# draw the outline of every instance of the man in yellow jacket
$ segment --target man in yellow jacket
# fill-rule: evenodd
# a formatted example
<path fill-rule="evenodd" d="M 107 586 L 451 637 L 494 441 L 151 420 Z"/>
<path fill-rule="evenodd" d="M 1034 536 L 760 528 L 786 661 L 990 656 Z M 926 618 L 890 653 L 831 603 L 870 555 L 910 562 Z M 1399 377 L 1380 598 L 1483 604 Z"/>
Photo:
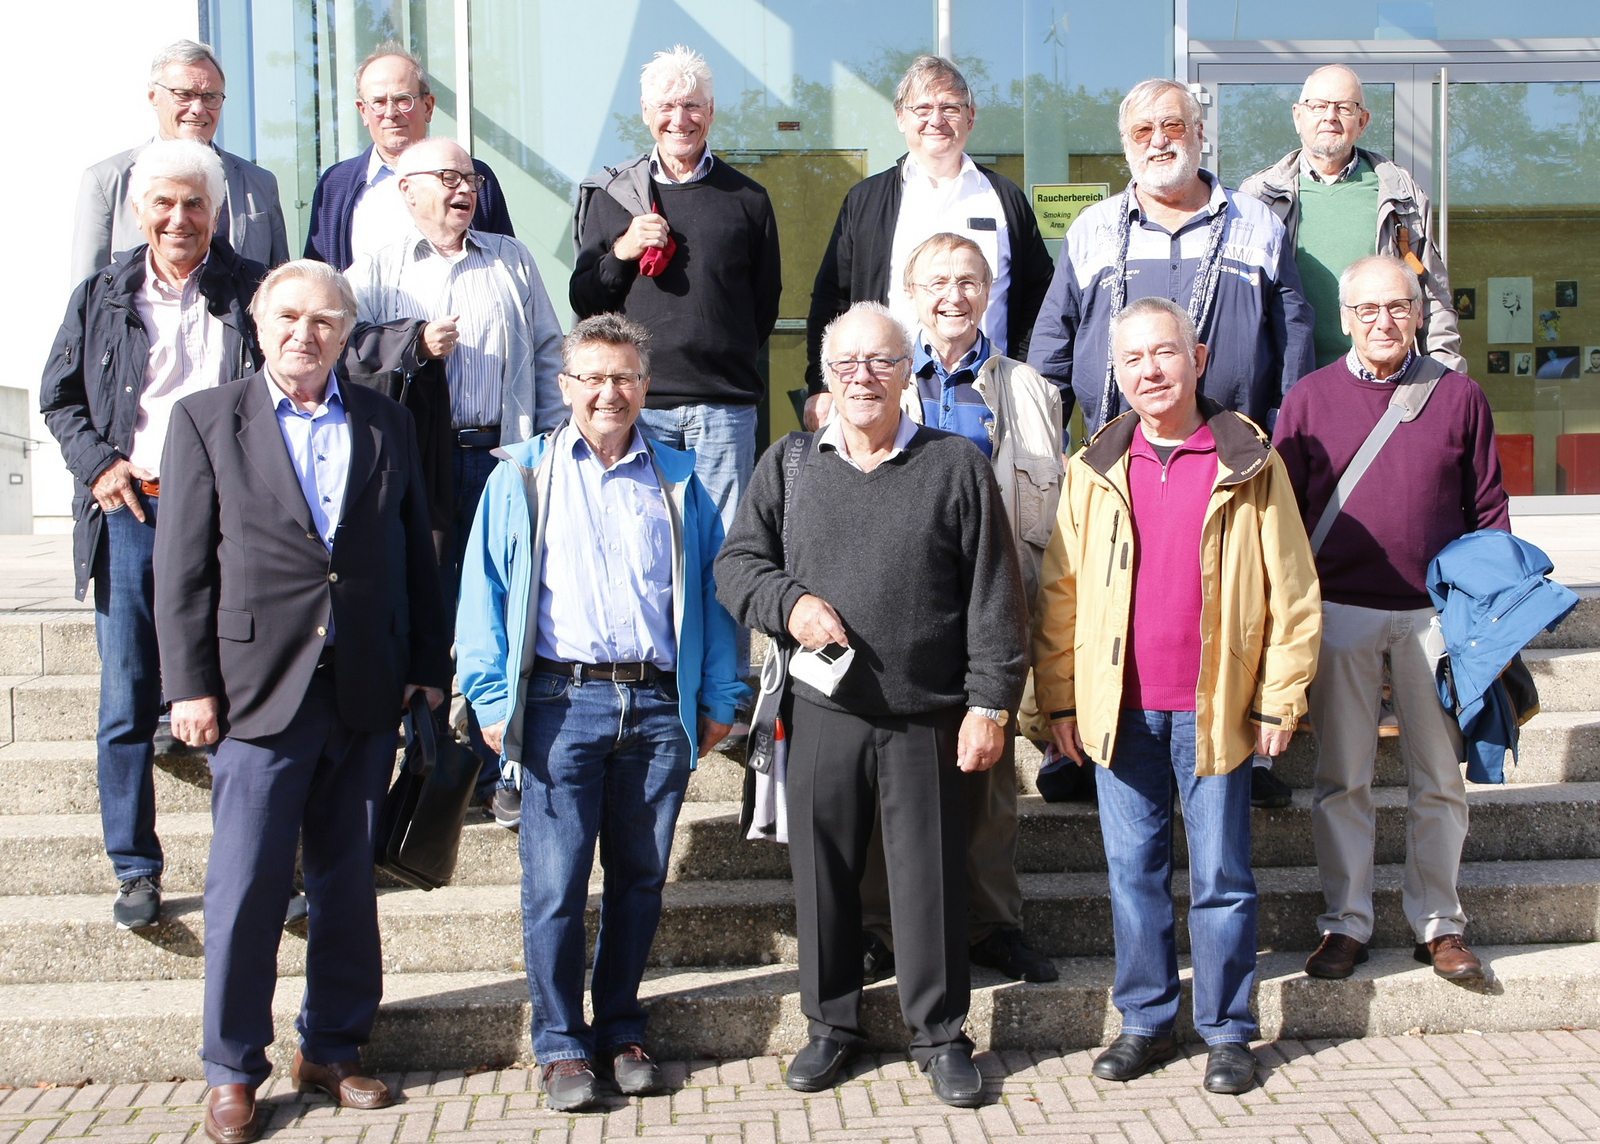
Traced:
<path fill-rule="evenodd" d="M 1279 755 L 1304 712 L 1320 640 L 1320 599 L 1313 559 L 1284 465 L 1258 426 L 1197 393 L 1207 354 L 1186 311 L 1162 297 L 1131 302 L 1112 322 L 1114 373 L 1132 411 L 1109 424 L 1070 462 L 1054 535 L 1046 552 L 1034 649 L 1036 692 L 1058 748 L 1078 762 L 1095 761 L 1101 824 L 1108 864 L 1116 956 L 1113 1001 L 1122 1016 L 1122 1034 L 1095 1060 L 1094 1075 L 1125 1082 L 1175 1055 L 1179 984 L 1171 891 L 1172 791 L 1180 797 L 1189 845 L 1191 946 L 1194 968 L 1194 1026 L 1210 1047 L 1204 1086 L 1212 1092 L 1241 1093 L 1252 1085 L 1256 1063 L 1247 1046 L 1258 1030 L 1248 1004 L 1256 962 L 1256 889 L 1250 867 L 1250 767 L 1251 754 Z"/>

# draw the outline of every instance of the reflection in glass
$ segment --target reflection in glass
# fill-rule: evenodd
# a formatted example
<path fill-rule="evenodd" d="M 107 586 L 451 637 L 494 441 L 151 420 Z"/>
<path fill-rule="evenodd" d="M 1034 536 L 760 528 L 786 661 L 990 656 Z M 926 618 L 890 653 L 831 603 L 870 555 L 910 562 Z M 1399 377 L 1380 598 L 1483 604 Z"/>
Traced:
<path fill-rule="evenodd" d="M 1263 84 L 1225 83 L 1218 86 L 1218 135 L 1214 159 L 1225 186 L 1236 187 L 1248 176 L 1279 161 L 1286 153 L 1302 146 L 1292 121 L 1292 105 L 1300 94 L 1301 84 Z M 1357 146 L 1394 157 L 1394 89 L 1391 83 L 1368 83 L 1363 85 L 1363 98 L 1372 117 Z"/>
<path fill-rule="evenodd" d="M 1600 35 L 1600 6 L 1592 0 L 1547 0 L 1538 4 L 1507 3 L 1503 0 L 1358 0 L 1337 4 L 1286 4 L 1278 0 L 1189 0 L 1190 37 L 1204 41 L 1277 39 L 1286 40 L 1358 40 L 1375 39 L 1470 40 L 1504 38 L 1579 37 Z"/>

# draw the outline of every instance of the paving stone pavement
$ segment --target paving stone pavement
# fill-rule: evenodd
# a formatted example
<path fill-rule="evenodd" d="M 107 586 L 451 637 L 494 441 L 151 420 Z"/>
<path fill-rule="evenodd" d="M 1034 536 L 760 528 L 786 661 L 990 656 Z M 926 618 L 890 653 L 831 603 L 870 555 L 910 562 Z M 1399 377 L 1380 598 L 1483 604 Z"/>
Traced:
<path fill-rule="evenodd" d="M 1090 1077 L 1091 1054 L 983 1053 L 976 1058 L 987 1079 L 987 1105 L 974 1111 L 941 1106 L 908 1059 L 889 1055 L 857 1060 L 849 1080 L 828 1093 L 805 1095 L 783 1086 L 781 1058 L 663 1063 L 669 1093 L 636 1100 L 615 1099 L 604 1112 L 575 1115 L 545 1111 L 526 1068 L 387 1076 L 405 1095 L 392 1108 L 374 1112 L 340 1111 L 323 1097 L 299 1096 L 282 1076 L 260 1090 L 272 1117 L 264 1139 L 281 1144 L 490 1144 L 501 1141 L 578 1143 L 638 1139 L 727 1144 L 834 1141 L 923 1144 L 1016 1139 L 1080 1144 L 1163 1144 L 1178 1141 L 1259 1141 L 1352 1144 L 1359 1141 L 1503 1144 L 1600 1140 L 1600 1031 L 1556 1030 L 1536 1033 L 1423 1035 L 1336 1041 L 1281 1041 L 1257 1046 L 1260 1085 L 1240 1097 L 1214 1096 L 1200 1089 L 1206 1053 L 1199 1045 L 1155 1073 L 1123 1086 Z M 0 1090 L 0 1144 L 202 1144 L 203 1082 L 175 1078 L 161 1083 Z"/>

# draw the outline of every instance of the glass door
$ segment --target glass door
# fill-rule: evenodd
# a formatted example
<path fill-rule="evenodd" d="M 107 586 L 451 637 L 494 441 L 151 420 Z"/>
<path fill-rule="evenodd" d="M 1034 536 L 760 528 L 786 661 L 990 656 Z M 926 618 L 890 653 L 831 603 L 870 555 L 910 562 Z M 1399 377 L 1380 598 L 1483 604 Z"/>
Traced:
<path fill-rule="evenodd" d="M 1600 510 L 1600 66 L 1582 53 L 1448 51 L 1449 45 L 1414 45 L 1408 56 L 1393 45 L 1326 52 L 1321 46 L 1260 43 L 1219 45 L 1190 58 L 1205 103 L 1209 166 L 1231 187 L 1298 145 L 1289 111 L 1306 74 L 1325 63 L 1346 62 L 1361 75 L 1372 119 L 1359 145 L 1388 154 L 1431 192 L 1470 375 L 1484 388 L 1494 413 L 1505 482 L 1517 512 Z"/>

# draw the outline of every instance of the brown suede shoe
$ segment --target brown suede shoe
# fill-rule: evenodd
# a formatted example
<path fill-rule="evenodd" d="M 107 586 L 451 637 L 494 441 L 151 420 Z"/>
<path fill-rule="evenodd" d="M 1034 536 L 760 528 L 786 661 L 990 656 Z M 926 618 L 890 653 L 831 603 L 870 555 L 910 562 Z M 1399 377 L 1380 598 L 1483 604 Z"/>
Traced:
<path fill-rule="evenodd" d="M 1368 945 L 1343 934 L 1329 932 L 1324 935 L 1319 946 L 1306 961 L 1304 969 L 1308 976 L 1330 979 L 1345 979 L 1352 975 L 1356 966 L 1368 960 Z"/>
<path fill-rule="evenodd" d="M 393 1098 L 392 1094 L 382 1082 L 365 1074 L 359 1061 L 340 1062 L 330 1065 L 320 1065 L 308 1060 L 297 1050 L 291 1068 L 291 1078 L 297 1085 L 300 1092 L 320 1091 L 333 1098 L 341 1107 L 368 1110 L 382 1108 L 390 1104 Z"/>
<path fill-rule="evenodd" d="M 255 1097 L 255 1086 L 241 1083 L 214 1086 L 210 1088 L 204 1118 L 204 1132 L 216 1144 L 246 1144 L 259 1138 L 261 1127 Z"/>
<path fill-rule="evenodd" d="M 1480 979 L 1484 976 L 1482 962 L 1465 944 L 1461 934 L 1446 934 L 1424 944 L 1420 943 L 1415 946 L 1414 959 L 1424 964 L 1431 964 L 1436 974 L 1450 980 L 1463 980 Z"/>

